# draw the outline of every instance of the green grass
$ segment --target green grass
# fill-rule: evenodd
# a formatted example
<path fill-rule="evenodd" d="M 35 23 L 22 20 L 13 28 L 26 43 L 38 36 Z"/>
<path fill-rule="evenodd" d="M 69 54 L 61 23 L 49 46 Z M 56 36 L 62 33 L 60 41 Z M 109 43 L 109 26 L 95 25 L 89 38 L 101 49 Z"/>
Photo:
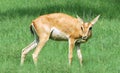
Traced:
<path fill-rule="evenodd" d="M 74 1 L 66 0 L 11 0 L 13 1 L 7 0 L 0 0 L 0 73 L 120 73 L 120 39 L 119 41 L 120 35 L 120 29 L 119 25 L 120 21 L 120 13 L 119 15 L 120 9 L 119 4 L 120 0 L 89 0 L 91 1 L 85 0 L 72 0 Z M 38 67 L 35 67 L 33 63 L 31 53 L 32 55 L 33 51 L 28 54 L 26 58 L 24 66 L 20 67 L 20 60 L 21 50 L 30 43 L 34 39 L 31 35 L 29 30 L 29 26 L 32 20 L 39 16 L 40 15 L 48 13 L 52 13 L 55 12 L 63 12 L 71 15 L 74 16 L 77 14 L 86 21 L 91 20 L 100 13 L 101 16 L 99 20 L 95 25 L 93 28 L 93 35 L 91 39 L 86 43 L 82 44 L 81 47 L 83 58 L 83 67 L 79 66 L 79 61 L 76 54 L 76 49 L 74 49 L 74 53 L 73 62 L 71 66 L 68 65 L 68 43 L 63 41 L 59 42 L 53 41 L 54 40 L 49 40 L 40 53 L 38 63 Z"/>

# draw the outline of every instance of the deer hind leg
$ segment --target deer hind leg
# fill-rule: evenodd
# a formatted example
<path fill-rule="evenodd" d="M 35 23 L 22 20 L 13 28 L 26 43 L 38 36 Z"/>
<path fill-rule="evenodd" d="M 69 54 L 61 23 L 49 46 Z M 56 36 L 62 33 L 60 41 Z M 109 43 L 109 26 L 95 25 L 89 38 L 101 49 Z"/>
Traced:
<path fill-rule="evenodd" d="M 33 42 L 23 49 L 22 48 L 21 59 L 21 65 L 23 65 L 25 58 L 28 52 L 29 52 L 37 46 L 37 40 L 34 40 Z"/>
<path fill-rule="evenodd" d="M 33 54 L 32 53 L 33 60 L 35 65 L 37 65 L 38 55 L 41 50 L 45 44 L 49 39 L 49 35 L 47 34 L 42 34 L 39 39 L 39 42 Z"/>

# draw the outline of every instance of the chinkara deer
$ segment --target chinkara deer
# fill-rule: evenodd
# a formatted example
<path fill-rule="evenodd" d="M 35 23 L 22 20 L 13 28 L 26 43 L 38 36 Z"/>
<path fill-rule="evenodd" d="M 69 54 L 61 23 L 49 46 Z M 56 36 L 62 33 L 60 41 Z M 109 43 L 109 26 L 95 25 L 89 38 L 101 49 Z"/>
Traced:
<path fill-rule="evenodd" d="M 24 63 L 25 57 L 29 51 L 30 51 L 36 47 L 36 48 L 33 54 L 32 55 L 33 61 L 35 65 L 37 64 L 38 56 L 39 53 L 47 41 L 50 39 L 62 41 L 68 41 L 69 45 L 68 51 L 69 50 L 68 54 L 69 64 L 71 64 L 73 55 L 72 56 L 74 46 L 78 47 L 77 48 L 77 54 L 80 61 L 81 66 L 82 64 L 82 56 L 80 48 L 80 44 L 86 42 L 92 35 L 92 27 L 96 22 L 98 19 L 100 15 L 99 15 L 90 22 L 84 22 L 78 15 L 77 18 L 73 17 L 63 13 L 51 13 L 53 14 L 49 14 L 43 15 L 39 17 L 32 21 L 31 26 L 30 24 L 30 29 L 32 33 L 36 36 L 36 39 L 30 44 L 22 50 L 21 59 L 21 66 Z"/>

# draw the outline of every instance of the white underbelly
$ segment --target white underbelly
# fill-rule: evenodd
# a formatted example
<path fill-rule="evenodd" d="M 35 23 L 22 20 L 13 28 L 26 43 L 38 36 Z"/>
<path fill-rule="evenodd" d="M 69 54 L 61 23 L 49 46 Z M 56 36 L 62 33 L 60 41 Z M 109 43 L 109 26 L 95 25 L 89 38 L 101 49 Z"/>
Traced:
<path fill-rule="evenodd" d="M 67 35 L 59 30 L 55 28 L 53 28 L 51 32 L 51 34 L 50 38 L 54 40 L 60 40 L 58 41 L 67 40 L 68 39 Z"/>

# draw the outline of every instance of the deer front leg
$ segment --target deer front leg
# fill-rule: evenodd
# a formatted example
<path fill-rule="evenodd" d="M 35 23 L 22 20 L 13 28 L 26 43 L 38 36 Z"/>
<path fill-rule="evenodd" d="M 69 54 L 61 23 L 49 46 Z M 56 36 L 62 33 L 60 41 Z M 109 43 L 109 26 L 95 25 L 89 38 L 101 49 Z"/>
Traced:
<path fill-rule="evenodd" d="M 34 41 L 22 50 L 21 57 L 21 65 L 23 65 L 25 58 L 28 52 L 35 48 L 37 45 L 37 40 L 34 40 Z"/>
<path fill-rule="evenodd" d="M 75 40 L 71 38 L 69 40 L 69 52 L 68 56 L 69 60 L 69 64 L 70 66 L 72 62 L 73 52 L 73 51 Z"/>
<path fill-rule="evenodd" d="M 82 54 L 80 48 L 80 43 L 76 43 L 77 49 L 77 54 L 80 61 L 81 67 L 82 65 Z"/>

